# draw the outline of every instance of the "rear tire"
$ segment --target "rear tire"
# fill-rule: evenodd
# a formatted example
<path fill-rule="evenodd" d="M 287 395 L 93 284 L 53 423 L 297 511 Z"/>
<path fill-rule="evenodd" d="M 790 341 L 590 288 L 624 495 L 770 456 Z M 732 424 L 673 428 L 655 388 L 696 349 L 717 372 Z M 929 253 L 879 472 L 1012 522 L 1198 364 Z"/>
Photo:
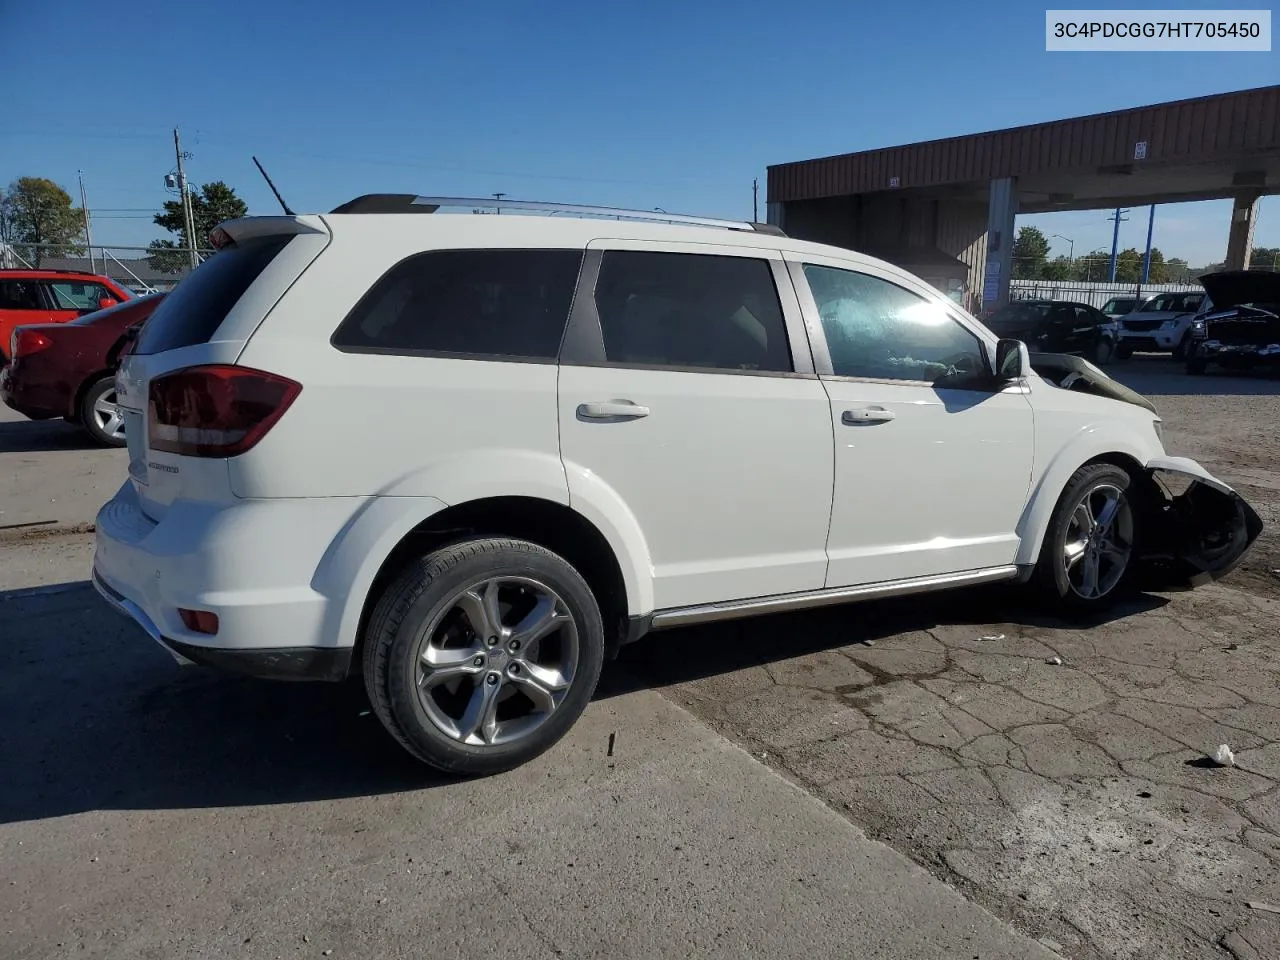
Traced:
<path fill-rule="evenodd" d="M 1100 367 L 1109 364 L 1116 354 L 1116 346 L 1109 338 L 1103 337 L 1099 341 L 1095 349 L 1095 364 Z"/>
<path fill-rule="evenodd" d="M 377 600 L 364 635 L 363 674 L 372 708 L 386 728 L 406 750 L 425 763 L 446 773 L 485 775 L 506 771 L 532 760 L 555 745 L 580 717 L 594 693 L 604 658 L 605 632 L 597 602 L 580 573 L 561 557 L 531 542 L 509 539 L 477 539 L 449 545 L 411 563 Z"/>
<path fill-rule="evenodd" d="M 1032 580 L 1051 605 L 1064 612 L 1087 612 L 1105 608 L 1127 591 L 1135 564 L 1139 511 L 1131 499 L 1131 479 L 1126 471 L 1111 464 L 1102 463 L 1083 466 L 1071 476 L 1051 516 Z"/>
<path fill-rule="evenodd" d="M 104 377 L 93 384 L 85 393 L 81 401 L 78 422 L 94 441 L 103 447 L 122 447 L 126 445 L 124 430 L 123 415 L 115 401 L 115 386 L 114 377 Z"/>

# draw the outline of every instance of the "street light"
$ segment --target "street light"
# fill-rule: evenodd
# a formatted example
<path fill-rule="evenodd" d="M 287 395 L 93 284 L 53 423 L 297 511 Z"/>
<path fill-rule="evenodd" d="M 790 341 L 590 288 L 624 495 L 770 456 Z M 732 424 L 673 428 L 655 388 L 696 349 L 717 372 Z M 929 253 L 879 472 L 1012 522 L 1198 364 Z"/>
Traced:
<path fill-rule="evenodd" d="M 1054 234 L 1050 237 L 1061 239 L 1069 243 L 1069 260 L 1074 262 L 1074 256 L 1073 252 L 1074 248 L 1074 241 L 1071 239 L 1059 234 Z"/>

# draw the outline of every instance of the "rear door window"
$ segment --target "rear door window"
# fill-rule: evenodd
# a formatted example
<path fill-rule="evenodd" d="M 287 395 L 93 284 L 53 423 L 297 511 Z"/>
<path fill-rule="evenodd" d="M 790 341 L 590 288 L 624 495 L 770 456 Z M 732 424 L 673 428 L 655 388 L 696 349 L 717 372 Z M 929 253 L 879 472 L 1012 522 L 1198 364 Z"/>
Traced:
<path fill-rule="evenodd" d="M 172 290 L 143 327 L 132 352 L 139 355 L 156 354 L 209 341 L 240 298 L 294 237 L 290 234 L 249 239 L 220 249 Z"/>
<path fill-rule="evenodd" d="M 30 280 L 6 280 L 0 282 L 0 309 L 9 310 L 45 310 L 49 309 L 44 300 L 44 294 L 38 281 Z"/>
<path fill-rule="evenodd" d="M 583 250 L 533 249 L 438 250 L 413 255 L 394 266 L 366 293 L 332 335 L 331 342 L 342 351 L 410 355 L 554 360 L 558 355 L 583 255 Z"/>

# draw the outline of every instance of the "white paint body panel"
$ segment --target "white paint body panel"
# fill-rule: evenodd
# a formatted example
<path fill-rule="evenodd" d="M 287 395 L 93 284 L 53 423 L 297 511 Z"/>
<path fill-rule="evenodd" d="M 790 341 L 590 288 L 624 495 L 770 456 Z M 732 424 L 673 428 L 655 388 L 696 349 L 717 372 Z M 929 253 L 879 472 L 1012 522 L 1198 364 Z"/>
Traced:
<path fill-rule="evenodd" d="M 190 363 L 235 362 L 291 377 L 304 386 L 291 408 L 253 451 L 226 461 L 135 452 L 137 482 L 126 483 L 98 517 L 99 575 L 176 640 L 231 648 L 352 646 L 375 573 L 396 544 L 418 524 L 450 506 L 490 496 L 527 496 L 570 507 L 601 531 L 620 563 L 629 614 L 1034 562 L 1053 506 L 1069 475 L 1091 457 L 1115 453 L 1195 474 L 1198 465 L 1165 457 L 1148 410 L 1056 387 L 1035 376 L 1004 393 L 964 393 L 908 383 L 343 353 L 328 343 L 333 329 L 376 279 L 405 256 L 435 248 L 544 247 L 624 246 L 785 258 L 869 270 L 942 302 L 994 352 L 995 337 L 930 286 L 890 265 L 847 251 L 783 238 L 697 227 L 521 216 L 379 215 L 299 218 L 299 247 L 266 271 L 229 315 L 212 343 L 129 361 L 120 375 L 140 430 L 149 378 Z M 622 399 L 649 407 L 648 417 L 617 422 L 584 422 L 576 414 L 579 404 Z M 175 613 L 183 605 L 218 612 L 222 627 L 214 639 L 188 634 Z M 870 404 L 890 406 L 898 416 L 888 423 L 849 428 L 840 421 L 844 408 Z M 232 224 L 245 234 L 288 228 L 289 217 Z"/>

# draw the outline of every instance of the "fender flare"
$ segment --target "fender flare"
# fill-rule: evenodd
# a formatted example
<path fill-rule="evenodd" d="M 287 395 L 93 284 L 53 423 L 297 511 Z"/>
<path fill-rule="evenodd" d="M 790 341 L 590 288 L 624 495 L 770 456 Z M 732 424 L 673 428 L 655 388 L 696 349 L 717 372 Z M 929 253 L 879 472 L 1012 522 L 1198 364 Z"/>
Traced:
<path fill-rule="evenodd" d="M 1061 495 L 1072 475 L 1084 464 L 1102 457 L 1119 455 L 1132 460 L 1136 465 L 1144 466 L 1156 455 L 1162 453 L 1155 443 L 1143 443 L 1128 421 L 1104 422 L 1088 424 L 1054 455 L 1036 484 L 1018 524 L 1019 547 L 1015 559 L 1017 566 L 1030 567 L 1037 562 L 1050 519 Z"/>
<path fill-rule="evenodd" d="M 629 615 L 634 617 L 653 612 L 653 574 L 648 548 L 636 519 L 617 493 L 588 471 L 576 467 L 573 495 L 560 458 L 527 452 L 483 451 L 440 463 L 397 479 L 378 495 L 366 500 L 345 524 L 318 565 L 312 584 L 314 590 L 331 599 L 325 617 L 325 635 L 334 637 L 337 646 L 352 646 L 357 642 L 359 625 L 374 579 L 396 546 L 420 524 L 450 507 L 493 497 L 525 497 L 549 502 L 572 509 L 598 530 L 613 552 L 621 571 Z"/>

